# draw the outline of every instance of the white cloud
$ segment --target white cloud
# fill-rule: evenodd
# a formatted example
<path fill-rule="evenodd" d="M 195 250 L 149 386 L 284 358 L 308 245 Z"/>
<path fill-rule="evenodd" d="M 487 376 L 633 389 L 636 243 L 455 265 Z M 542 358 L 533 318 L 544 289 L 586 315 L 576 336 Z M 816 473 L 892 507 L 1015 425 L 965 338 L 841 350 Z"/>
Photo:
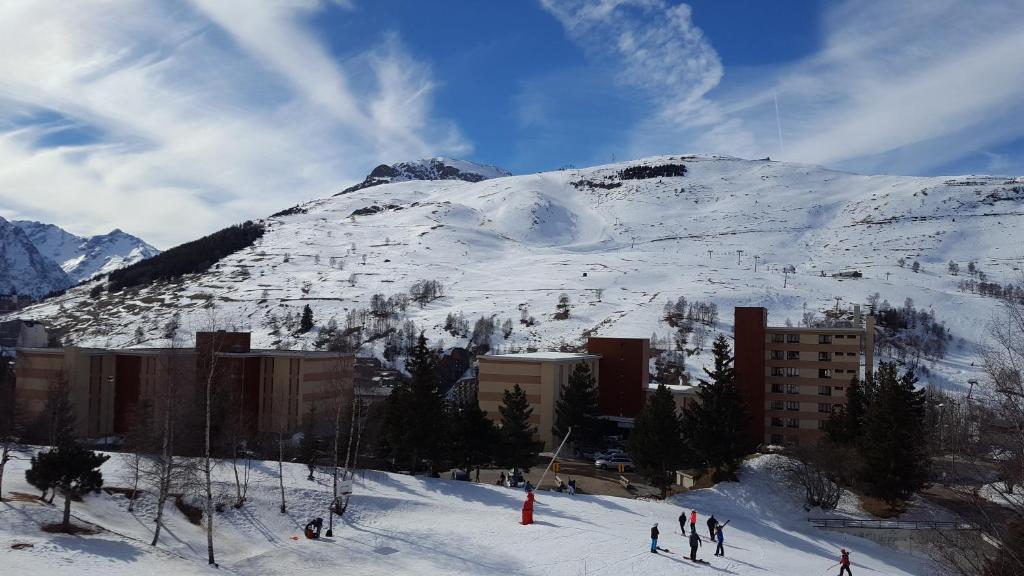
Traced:
<path fill-rule="evenodd" d="M 715 152 L 747 156 L 780 155 L 773 96 L 779 98 L 785 142 L 784 159 L 879 172 L 923 173 L 1024 136 L 1024 73 L 1024 13 L 1018 0 L 969 3 L 946 0 L 847 1 L 829 6 L 821 24 L 821 49 L 803 59 L 778 66 L 731 71 L 725 79 L 715 50 L 692 21 L 689 8 L 662 0 L 540 0 L 585 52 L 609 68 L 640 71 L 637 76 L 625 76 L 656 112 L 629 134 L 634 154 L 685 151 Z"/>
<path fill-rule="evenodd" d="M 245 218 L 262 216 L 306 198 L 324 195 L 361 176 L 375 162 L 445 153 L 464 154 L 469 146 L 452 123 L 433 119 L 432 92 L 436 88 L 429 66 L 407 55 L 396 35 L 383 35 L 378 45 L 337 62 L 304 23 L 327 5 L 320 2 L 296 0 L 229 6 L 227 2 L 198 0 L 193 4 L 88 1 L 76 2 L 73 10 L 56 2 L 28 0 L 0 4 L 0 119 L 0 215 L 10 218 L 34 218 L 61 224 L 78 233 L 98 233 L 118 226 L 164 248 Z M 53 139 L 78 130 L 90 134 L 86 144 L 53 146 Z"/>

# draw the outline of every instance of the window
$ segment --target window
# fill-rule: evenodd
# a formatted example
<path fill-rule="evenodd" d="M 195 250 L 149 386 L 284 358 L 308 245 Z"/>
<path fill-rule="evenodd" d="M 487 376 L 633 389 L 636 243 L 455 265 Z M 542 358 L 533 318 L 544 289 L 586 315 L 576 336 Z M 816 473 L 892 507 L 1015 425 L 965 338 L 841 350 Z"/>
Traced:
<path fill-rule="evenodd" d="M 786 428 L 799 428 L 799 420 L 794 418 L 790 418 L 786 419 L 785 424 Z"/>
<path fill-rule="evenodd" d="M 787 384 L 786 387 L 786 394 L 798 394 L 800 393 L 800 389 L 799 385 L 795 384 Z"/>
<path fill-rule="evenodd" d="M 818 352 L 818 362 L 831 362 L 832 358 L 832 352 Z"/>
<path fill-rule="evenodd" d="M 819 369 L 818 372 L 818 378 L 824 379 L 828 379 L 832 378 L 832 370 L 830 369 Z"/>
<path fill-rule="evenodd" d="M 847 338 L 852 339 L 856 339 L 857 337 L 857 335 L 847 335 Z"/>
<path fill-rule="evenodd" d="M 857 356 L 858 353 L 854 352 L 847 352 L 846 355 L 849 356 Z"/>
<path fill-rule="evenodd" d="M 799 377 L 800 373 L 799 368 L 790 367 L 785 368 L 785 373 L 786 377 Z"/>
<path fill-rule="evenodd" d="M 771 427 L 776 427 L 780 428 L 783 427 L 783 422 L 782 418 L 775 417 L 771 417 Z"/>
<path fill-rule="evenodd" d="M 818 413 L 832 413 L 832 404 L 824 403 L 818 403 Z"/>
<path fill-rule="evenodd" d="M 780 383 L 772 383 L 771 386 L 771 392 L 774 393 L 783 393 L 783 385 Z"/>
<path fill-rule="evenodd" d="M 786 337 L 786 342 L 789 343 L 799 343 L 800 341 L 800 335 L 797 333 L 793 334 L 787 334 Z"/>
<path fill-rule="evenodd" d="M 777 333 L 773 333 L 772 335 L 771 333 L 771 342 L 774 343 L 783 343 L 785 340 L 785 336 L 782 334 Z"/>
<path fill-rule="evenodd" d="M 770 358 L 773 360 L 784 360 L 785 356 L 785 355 L 784 351 L 780 350 L 773 350 L 772 349 Z"/>
<path fill-rule="evenodd" d="M 779 411 L 783 410 L 783 401 L 779 400 L 773 400 L 770 404 L 770 409 L 772 410 Z"/>
<path fill-rule="evenodd" d="M 835 336 L 836 339 L 844 339 L 845 337 L 844 335 L 840 334 Z"/>
<path fill-rule="evenodd" d="M 786 359 L 789 360 L 800 360 L 800 352 L 798 351 L 787 351 Z"/>
<path fill-rule="evenodd" d="M 824 430 L 826 428 L 827 420 L 818 420 L 817 424 L 817 428 L 820 430 Z"/>
<path fill-rule="evenodd" d="M 785 409 L 788 411 L 799 411 L 800 407 L 799 401 L 785 401 Z"/>
<path fill-rule="evenodd" d="M 834 387 L 834 390 L 839 391 L 843 391 L 844 389 L 845 388 L 841 386 L 838 386 Z"/>
<path fill-rule="evenodd" d="M 832 396 L 832 387 L 825 385 L 818 385 L 818 395 L 825 396 Z"/>
<path fill-rule="evenodd" d="M 779 377 L 784 376 L 784 369 L 781 367 L 772 367 L 770 372 L 771 376 L 777 376 Z"/>
<path fill-rule="evenodd" d="M 818 343 L 821 344 L 830 344 L 832 343 L 832 339 L 831 335 L 825 334 L 820 334 L 818 337 Z"/>

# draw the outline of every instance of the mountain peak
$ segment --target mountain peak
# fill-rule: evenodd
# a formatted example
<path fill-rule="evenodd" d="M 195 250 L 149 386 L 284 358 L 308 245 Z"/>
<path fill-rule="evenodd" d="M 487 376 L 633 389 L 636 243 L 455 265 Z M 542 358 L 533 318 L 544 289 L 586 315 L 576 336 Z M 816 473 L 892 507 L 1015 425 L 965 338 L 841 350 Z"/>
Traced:
<path fill-rule="evenodd" d="M 511 172 L 495 166 L 476 163 L 471 161 L 442 157 L 429 158 L 390 164 L 381 164 L 373 169 L 363 182 L 345 189 L 336 195 L 339 195 L 378 185 L 413 180 L 460 180 L 470 182 L 477 182 L 488 179 L 511 176 Z"/>

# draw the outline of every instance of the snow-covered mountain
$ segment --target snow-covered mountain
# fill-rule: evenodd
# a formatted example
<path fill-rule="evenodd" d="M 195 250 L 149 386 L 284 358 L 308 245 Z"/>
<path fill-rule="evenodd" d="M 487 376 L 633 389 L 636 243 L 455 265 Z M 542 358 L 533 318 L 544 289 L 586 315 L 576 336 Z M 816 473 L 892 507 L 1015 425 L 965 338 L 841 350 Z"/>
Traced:
<path fill-rule="evenodd" d="M 397 163 L 392 165 L 382 164 L 378 166 L 360 183 L 345 189 L 338 193 L 340 195 L 379 185 L 414 180 L 459 180 L 469 182 L 478 182 L 483 180 L 511 176 L 511 172 L 494 166 L 480 164 L 463 160 L 440 157 Z"/>
<path fill-rule="evenodd" d="M 1024 179 L 992 176 L 946 177 L 863 176 L 799 164 L 709 156 L 663 156 L 609 165 L 483 180 L 411 180 L 407 171 L 385 183 L 310 202 L 263 221 L 267 232 L 252 245 L 224 258 L 202 274 L 91 298 L 89 284 L 24 311 L 22 315 L 47 321 L 66 332 L 67 341 L 85 345 L 162 345 L 161 329 L 176 311 L 183 326 L 203 326 L 215 305 L 220 323 L 253 330 L 254 346 L 313 346 L 319 330 L 333 321 L 343 330 L 352 311 L 370 308 L 372 297 L 405 294 L 420 280 L 438 280 L 444 287 L 443 298 L 399 309 L 399 326 L 410 320 L 433 341 L 443 340 L 446 346 L 466 344 L 466 336 L 445 330 L 447 315 L 462 313 L 471 327 L 480 316 L 510 322 L 511 334 L 494 333 L 492 346 L 547 349 L 580 343 L 586 335 L 667 336 L 673 331 L 663 320 L 664 304 L 679 297 L 717 304 L 720 314 L 714 330 L 732 333 L 732 306 L 767 306 L 772 324 L 799 323 L 805 313 L 849 308 L 875 294 L 899 307 L 909 298 L 917 309 L 932 312 L 952 334 L 945 359 L 933 364 L 924 381 L 955 387 L 976 374 L 976 346 L 985 338 L 986 324 L 998 308 L 998 299 L 958 289 L 961 281 L 981 279 L 964 271 L 971 261 L 990 284 L 1019 281 Z M 318 328 L 295 336 L 291 323 L 308 303 Z M 567 320 L 553 318 L 560 294 L 567 294 L 571 307 Z M 862 279 L 834 278 L 831 273 L 853 268 L 863 273 Z M 380 354 L 385 338 L 364 344 Z M 959 264 L 960 276 L 947 271 L 951 259 Z M 519 322 L 522 316 L 536 319 L 530 326 Z"/>
<path fill-rule="evenodd" d="M 55 262 L 66 273 L 73 284 L 128 265 L 140 260 L 156 255 L 160 251 L 140 239 L 117 229 L 106 234 L 84 237 L 72 234 L 53 224 L 22 220 L 11 222 L 20 227 L 43 256 Z"/>
<path fill-rule="evenodd" d="M 34 296 L 42 296 L 48 293 L 68 287 L 72 283 L 68 277 L 55 262 L 41 254 L 29 237 L 20 227 L 0 217 L 0 294 L 18 293 Z"/>

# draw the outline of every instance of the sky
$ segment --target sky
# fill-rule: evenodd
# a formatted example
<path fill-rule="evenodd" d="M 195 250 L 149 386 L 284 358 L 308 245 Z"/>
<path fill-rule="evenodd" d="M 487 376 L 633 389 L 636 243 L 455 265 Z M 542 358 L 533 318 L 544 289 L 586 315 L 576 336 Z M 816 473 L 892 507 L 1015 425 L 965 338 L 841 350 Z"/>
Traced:
<path fill-rule="evenodd" d="M 53 0 L 5 0 L 0 12 L 0 218 L 43 220 L 84 236 L 120 228 L 164 249 L 248 218 L 258 218 L 360 181 L 376 164 L 447 155 L 500 166 L 519 174 L 661 154 L 712 153 L 810 163 L 859 173 L 917 175 L 1024 173 L 1024 0 L 761 1 L 757 0 L 519 0 L 499 3 L 474 0 L 78 0 L 71 5 Z"/>

